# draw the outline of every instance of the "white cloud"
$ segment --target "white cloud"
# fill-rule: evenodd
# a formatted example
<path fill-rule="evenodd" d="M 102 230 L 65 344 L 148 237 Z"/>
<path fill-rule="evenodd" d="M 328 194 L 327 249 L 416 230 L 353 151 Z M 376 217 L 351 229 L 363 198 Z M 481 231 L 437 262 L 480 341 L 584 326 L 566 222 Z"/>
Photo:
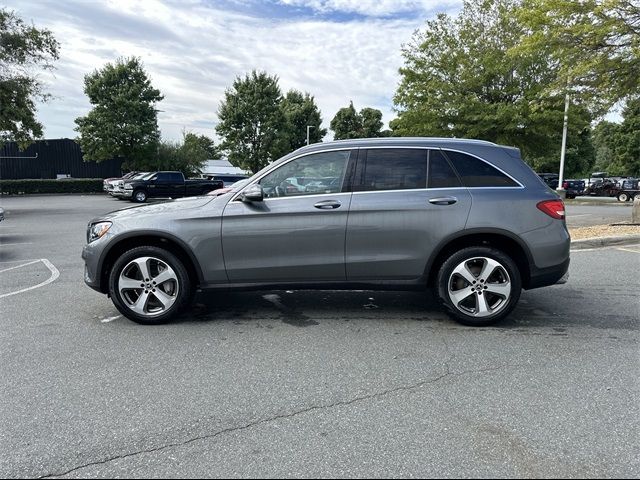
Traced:
<path fill-rule="evenodd" d="M 410 12 L 430 12 L 458 6 L 461 2 L 458 0 L 279 0 L 282 4 L 294 6 L 310 8 L 321 13 L 337 12 L 350 13 L 354 13 L 369 17 L 383 17 Z"/>
<path fill-rule="evenodd" d="M 215 137 L 216 112 L 226 90 L 236 77 L 257 68 L 278 75 L 283 92 L 291 88 L 311 92 L 321 108 L 326 128 L 337 110 L 352 100 L 357 109 L 367 106 L 382 109 L 385 123 L 392 119 L 391 100 L 399 78 L 397 71 L 402 64 L 400 45 L 409 41 L 413 31 L 424 23 L 426 16 L 362 19 L 345 21 L 326 17 L 294 17 L 278 15 L 262 19 L 246 5 L 230 10 L 195 1 L 189 3 L 154 0 L 115 0 L 103 3 L 61 2 L 52 9 L 47 1 L 21 2 L 9 0 L 9 6 L 26 20 L 50 29 L 62 44 L 61 55 L 54 78 L 42 75 L 50 80 L 50 91 L 57 99 L 39 108 L 39 116 L 45 125 L 45 135 L 50 138 L 75 136 L 73 120 L 91 108 L 83 92 L 83 76 L 120 56 L 140 55 L 155 85 L 166 97 L 160 104 L 159 124 L 165 138 L 178 139 L 183 128 Z M 346 0 L 317 1 L 347 11 L 358 6 Z M 393 11 L 391 3 L 383 0 L 371 5 L 371 12 Z M 396 12 L 415 3 L 428 7 L 434 2 L 410 2 L 394 2 Z M 444 5 L 448 8 L 454 0 L 447 0 Z"/>

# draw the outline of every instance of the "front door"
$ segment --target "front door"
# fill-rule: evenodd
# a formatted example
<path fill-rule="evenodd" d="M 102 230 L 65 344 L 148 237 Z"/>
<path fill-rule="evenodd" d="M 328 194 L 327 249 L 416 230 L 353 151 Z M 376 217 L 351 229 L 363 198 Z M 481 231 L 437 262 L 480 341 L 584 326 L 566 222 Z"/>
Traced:
<path fill-rule="evenodd" d="M 345 280 L 345 231 L 352 193 L 343 190 L 351 150 L 336 150 L 305 155 L 294 159 L 278 167 L 259 179 L 265 197 L 263 201 L 253 202 L 242 201 L 240 196 L 227 204 L 223 213 L 222 237 L 225 265 L 230 283 L 328 282 Z"/>

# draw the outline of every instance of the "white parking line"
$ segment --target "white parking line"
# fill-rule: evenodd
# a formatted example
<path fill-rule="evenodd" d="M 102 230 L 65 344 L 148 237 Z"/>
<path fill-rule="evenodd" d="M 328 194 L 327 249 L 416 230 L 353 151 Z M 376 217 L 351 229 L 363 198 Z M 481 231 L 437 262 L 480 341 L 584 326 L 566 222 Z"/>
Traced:
<path fill-rule="evenodd" d="M 6 246 L 21 245 L 31 245 L 34 243 L 32 242 L 18 242 L 14 243 L 0 243 L 0 247 Z"/>
<path fill-rule="evenodd" d="M 634 253 L 639 253 L 640 255 L 640 245 L 636 246 L 632 246 L 632 248 L 621 248 L 623 247 L 617 248 L 617 250 Z M 634 247 L 639 249 L 635 250 L 637 249 L 632 249 Z"/>
<path fill-rule="evenodd" d="M 16 269 L 20 268 L 37 263 L 38 263 L 42 260 L 33 260 L 35 261 L 30 261 L 30 262 L 15 266 L 1 270 L 0 269 L 0 273 Z"/>
<path fill-rule="evenodd" d="M 58 278 L 60 274 L 58 270 L 49 260 L 45 259 L 41 259 L 36 262 L 32 262 L 27 264 L 20 265 L 13 268 L 20 268 L 34 263 L 41 262 L 50 270 L 51 276 L 46 280 L 36 285 L 13 292 L 7 293 L 0 295 L 0 299 L 15 295 L 39 288 L 47 285 L 53 282 Z"/>

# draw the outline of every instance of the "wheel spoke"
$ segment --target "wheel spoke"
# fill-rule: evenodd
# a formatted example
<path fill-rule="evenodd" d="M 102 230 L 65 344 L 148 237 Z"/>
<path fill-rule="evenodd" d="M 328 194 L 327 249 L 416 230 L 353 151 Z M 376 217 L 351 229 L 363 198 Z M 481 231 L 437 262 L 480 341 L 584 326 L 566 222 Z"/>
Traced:
<path fill-rule="evenodd" d="M 454 269 L 453 274 L 456 274 L 461 276 L 462 277 L 470 284 L 476 279 L 473 274 L 469 271 L 467 267 L 466 262 L 463 262 L 463 263 L 459 265 Z"/>
<path fill-rule="evenodd" d="M 510 281 L 505 283 L 487 283 L 485 292 L 490 292 L 494 294 L 498 295 L 506 299 L 509 297 L 511 290 Z"/>
<path fill-rule="evenodd" d="M 161 302 L 164 308 L 164 310 L 166 310 L 171 307 L 171 306 L 175 301 L 175 297 L 169 295 L 160 289 L 157 289 L 151 294 L 154 295 L 157 300 Z"/>
<path fill-rule="evenodd" d="M 118 284 L 120 291 L 126 290 L 137 289 L 143 289 L 144 286 L 141 286 L 142 281 L 134 279 L 121 275 Z"/>
<path fill-rule="evenodd" d="M 471 289 L 471 287 L 467 287 L 460 290 L 454 291 L 450 291 L 449 295 L 452 301 L 457 307 L 460 303 L 474 293 Z"/>
<path fill-rule="evenodd" d="M 146 310 L 150 294 L 147 292 L 142 292 L 135 303 L 129 307 L 138 314 L 145 315 L 148 313 Z"/>
<path fill-rule="evenodd" d="M 166 270 L 162 271 L 159 275 L 152 279 L 152 280 L 156 282 L 157 286 L 169 280 L 173 280 L 177 281 L 177 277 L 175 273 L 172 269 L 168 267 Z"/>
<path fill-rule="evenodd" d="M 477 295 L 477 305 L 476 314 L 479 316 L 484 316 L 489 313 L 490 313 L 490 309 L 486 301 L 486 297 L 483 293 L 482 295 Z"/>
<path fill-rule="evenodd" d="M 486 280 L 492 275 L 496 268 L 499 268 L 501 265 L 493 259 L 488 258 L 484 258 L 484 264 L 482 269 L 479 275 L 479 278 Z"/>
<path fill-rule="evenodd" d="M 143 280 L 150 279 L 150 277 L 148 265 L 149 258 L 147 257 L 141 257 L 143 258 L 136 259 L 135 262 L 139 269 L 143 277 Z"/>

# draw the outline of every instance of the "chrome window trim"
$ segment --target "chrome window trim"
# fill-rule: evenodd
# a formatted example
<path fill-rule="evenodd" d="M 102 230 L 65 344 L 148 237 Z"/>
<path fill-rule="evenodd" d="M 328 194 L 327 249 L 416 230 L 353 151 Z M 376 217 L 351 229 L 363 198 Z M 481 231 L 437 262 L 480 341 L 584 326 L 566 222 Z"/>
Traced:
<path fill-rule="evenodd" d="M 506 172 L 499 167 L 484 159 L 474 154 L 464 151 L 451 148 L 438 148 L 446 154 L 447 151 L 459 153 L 468 155 L 481 161 L 496 169 L 504 175 L 514 181 L 514 182 L 520 186 L 501 186 L 469 187 L 465 187 L 471 189 L 478 189 L 497 188 L 502 189 L 506 188 L 517 189 L 525 189 L 524 185 L 516 179 Z"/>
<path fill-rule="evenodd" d="M 339 151 L 347 151 L 358 150 L 358 148 L 348 148 L 343 147 L 339 148 L 331 148 L 310 152 L 304 152 L 281 163 L 279 163 L 268 170 L 255 180 L 246 185 L 238 192 L 229 201 L 229 203 L 235 201 L 241 194 L 244 190 L 250 186 L 260 182 L 261 179 L 268 175 L 276 169 L 281 167 L 297 159 L 302 157 L 321 153 L 325 153 Z M 292 196 L 290 197 L 280 197 L 283 198 L 292 198 L 303 197 L 306 195 Z M 352 193 L 350 192 L 338 192 L 341 193 Z M 348 165 L 349 158 L 347 158 L 347 163 Z M 273 198 L 268 199 L 272 200 Z M 344 183 L 344 177 L 343 180 Z"/>

